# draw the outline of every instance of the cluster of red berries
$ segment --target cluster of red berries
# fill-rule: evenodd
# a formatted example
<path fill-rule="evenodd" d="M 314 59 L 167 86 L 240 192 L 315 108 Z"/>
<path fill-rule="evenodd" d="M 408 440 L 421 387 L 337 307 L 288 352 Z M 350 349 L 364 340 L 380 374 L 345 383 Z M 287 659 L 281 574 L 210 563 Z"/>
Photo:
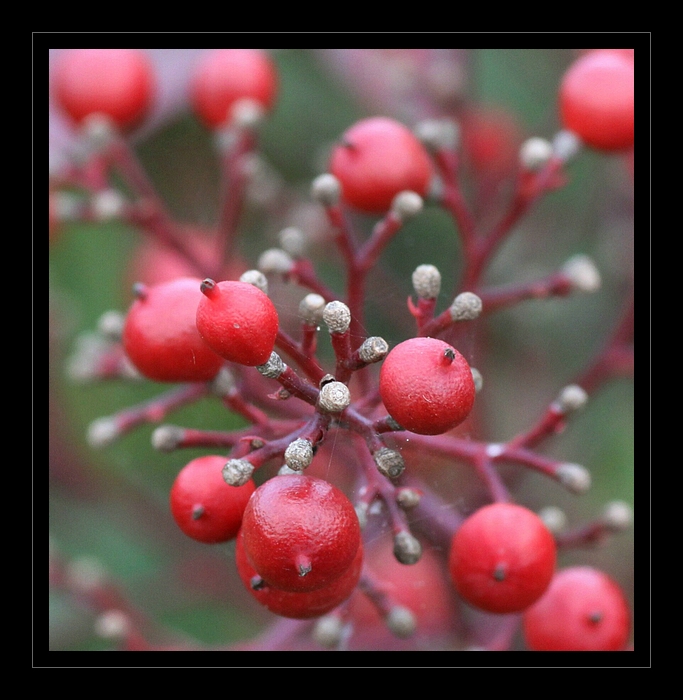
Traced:
<path fill-rule="evenodd" d="M 424 332 L 388 348 L 381 338 L 357 342 L 358 307 L 321 297 L 326 314 L 307 326 L 327 322 L 337 359 L 335 376 L 322 372 L 314 355 L 315 345 L 294 344 L 281 330 L 278 312 L 264 288 L 246 278 L 226 280 L 185 276 L 148 286 L 135 285 L 135 299 L 125 317 L 120 340 L 127 357 L 141 375 L 156 382 L 211 383 L 230 367 L 250 368 L 283 385 L 276 399 L 296 397 L 313 407 L 296 431 L 270 453 L 257 441 L 231 459 L 214 453 L 192 460 L 179 473 L 170 492 L 171 513 L 181 530 L 196 541 L 213 544 L 235 540 L 236 565 L 241 581 L 259 603 L 280 616 L 302 619 L 322 617 L 350 599 L 370 570 L 362 532 L 366 511 L 353 505 L 346 493 L 325 479 L 303 474 L 331 423 L 349 428 L 365 438 L 378 469 L 376 492 L 418 501 L 420 496 L 399 484 L 403 466 L 400 454 L 383 443 L 383 434 L 406 430 L 418 436 L 444 436 L 466 422 L 476 404 L 477 374 L 460 351 L 438 337 L 439 319 L 433 312 L 439 291 L 418 292 L 420 306 L 410 305 Z M 501 500 L 478 509 L 452 532 L 447 567 L 454 590 L 465 603 L 492 614 L 522 613 L 527 648 L 539 650 L 625 649 L 630 629 L 628 606 L 620 589 L 601 572 L 583 567 L 558 571 L 556 538 L 541 518 L 525 507 Z M 385 229 L 377 229 L 355 268 L 361 270 L 422 199 L 429 197 L 438 169 L 427 147 L 404 125 L 386 116 L 360 120 L 346 131 L 330 154 L 329 172 L 333 177 L 316 195 L 333 217 L 340 204 L 365 214 L 384 216 Z M 55 100 L 77 125 L 93 115 L 106 115 L 121 130 L 131 129 L 149 112 L 154 96 L 154 73 L 143 52 L 96 49 L 66 52 L 54 73 Z M 618 52 L 600 50 L 587 53 L 570 67 L 559 89 L 559 110 L 564 127 L 589 146 L 609 152 L 633 146 L 633 58 Z M 189 92 L 194 112 L 206 127 L 215 131 L 240 122 L 249 109 L 272 110 L 278 91 L 278 74 L 268 54 L 256 50 L 228 49 L 208 53 L 197 67 Z M 375 400 L 365 384 L 367 395 L 358 402 L 347 388 L 353 373 L 381 360 Z M 418 563 L 421 547 L 406 527 L 395 527 L 394 554 L 402 566 Z M 255 485 L 251 472 L 273 457 L 285 458 L 282 472 Z M 398 636 L 411 627 L 385 600 L 384 617 Z M 275 351 L 283 347 L 305 367 L 308 383 L 289 368 Z M 448 323 L 460 321 L 452 311 Z M 289 448 L 297 443 L 304 455 Z"/>

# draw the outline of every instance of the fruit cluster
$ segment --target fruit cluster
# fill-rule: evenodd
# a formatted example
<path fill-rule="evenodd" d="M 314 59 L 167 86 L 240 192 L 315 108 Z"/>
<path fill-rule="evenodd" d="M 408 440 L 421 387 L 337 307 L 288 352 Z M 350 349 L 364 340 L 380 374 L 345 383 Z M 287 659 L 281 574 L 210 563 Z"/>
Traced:
<path fill-rule="evenodd" d="M 538 499 L 518 487 L 525 469 L 547 478 L 546 496 L 558 490 L 584 494 L 592 482 L 588 469 L 540 451 L 611 378 L 632 375 L 633 296 L 616 328 L 584 370 L 567 375 L 531 425 L 503 443 L 486 438 L 486 323 L 494 314 L 532 299 L 555 299 L 598 290 L 601 278 L 592 260 L 580 253 L 541 278 L 494 288 L 485 277 L 500 248 L 536 203 L 566 186 L 573 161 L 585 150 L 602 159 L 628 156 L 634 142 L 634 56 L 626 50 L 593 49 L 573 59 L 556 89 L 560 128 L 553 140 L 534 137 L 517 144 L 452 86 L 447 96 L 427 53 L 405 51 L 430 106 L 414 123 L 377 113 L 355 121 L 338 138 L 308 192 L 272 198 L 264 205 L 270 221 L 286 221 L 305 198 L 317 210 L 317 223 L 345 274 L 343 291 L 323 280 L 307 249 L 314 237 L 293 224 L 281 229 L 278 247 L 268 248 L 251 265 L 240 238 L 259 153 L 259 130 L 275 109 L 284 86 L 274 57 L 262 50 L 230 49 L 207 51 L 195 65 L 185 98 L 199 125 L 214 137 L 225 183 L 218 225 L 206 231 L 176 222 L 138 161 L 130 135 L 153 109 L 158 78 L 146 52 L 129 49 L 65 50 L 51 73 L 54 98 L 80 146 L 50 177 L 50 236 L 68 236 L 68 221 L 120 220 L 142 234 L 152 262 L 139 268 L 128 310 L 102 316 L 95 341 L 78 345 L 69 362 L 72 379 L 160 382 L 161 394 L 91 423 L 88 435 L 91 446 L 104 447 L 141 426 L 155 424 L 151 444 L 164 454 L 190 447 L 204 452 L 180 469 L 171 487 L 169 514 L 183 533 L 200 544 L 227 545 L 237 575 L 251 602 L 286 622 L 240 648 L 626 650 L 632 642 L 631 600 L 608 573 L 588 565 L 563 565 L 563 553 L 600 543 L 629 526 L 629 505 L 611 502 L 604 514 L 568 528 L 559 509 L 539 508 Z M 376 334 L 368 302 L 393 244 L 430 209 L 445 215 L 459 238 L 461 266 L 453 291 L 441 292 L 446 260 L 414 260 L 411 295 L 401 313 L 413 328 L 390 342 Z M 123 602 L 98 609 L 101 634 L 120 640 L 121 648 L 193 648 L 149 641 Z M 171 412 L 212 397 L 243 423 L 220 431 L 164 423 Z M 492 195 L 503 213 L 493 227 L 468 199 L 490 204 Z M 468 190 L 460 184 L 463 173 L 474 173 L 482 187 Z M 505 179 L 512 186 L 509 202 L 491 192 Z M 507 396 L 507 411 L 517 412 L 517 397 Z M 439 487 L 460 472 L 454 486 Z M 291 310 L 292 288 L 299 308 Z"/>

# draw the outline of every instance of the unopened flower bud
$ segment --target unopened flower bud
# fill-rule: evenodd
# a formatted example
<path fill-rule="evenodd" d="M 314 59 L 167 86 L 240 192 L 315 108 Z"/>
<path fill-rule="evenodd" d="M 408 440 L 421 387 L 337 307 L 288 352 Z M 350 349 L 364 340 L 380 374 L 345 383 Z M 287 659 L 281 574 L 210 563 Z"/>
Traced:
<path fill-rule="evenodd" d="M 377 362 L 383 359 L 389 353 L 389 345 L 382 337 L 368 337 L 362 344 L 358 350 L 359 357 L 364 363 L 369 364 Z"/>
<path fill-rule="evenodd" d="M 262 365 L 255 366 L 256 368 L 264 377 L 276 379 L 284 372 L 287 366 L 276 352 L 272 352 L 267 362 Z"/>
<path fill-rule="evenodd" d="M 151 437 L 151 442 L 154 449 L 164 452 L 170 452 L 176 449 L 181 443 L 184 437 L 184 428 L 171 425 L 162 425 L 155 429 Z"/>
<path fill-rule="evenodd" d="M 100 333 L 110 340 L 115 341 L 119 341 L 121 338 L 125 322 L 125 316 L 120 312 L 113 309 L 102 314 L 98 321 L 97 326 Z"/>
<path fill-rule="evenodd" d="M 314 200 L 325 206 L 333 206 L 338 203 L 341 195 L 341 186 L 338 179 L 332 174 L 327 173 L 319 176 L 314 179 L 311 188 L 311 195 Z"/>
<path fill-rule="evenodd" d="M 94 630 L 96 635 L 104 639 L 124 639 L 130 630 L 130 620 L 127 614 L 119 610 L 110 610 L 101 614 L 95 621 Z"/>
<path fill-rule="evenodd" d="M 118 191 L 111 189 L 107 189 L 94 194 L 91 200 L 91 204 L 94 216 L 97 220 L 102 222 L 111 220 L 121 216 L 126 201 Z"/>
<path fill-rule="evenodd" d="M 398 490 L 396 494 L 396 503 L 404 510 L 409 510 L 416 507 L 420 502 L 421 498 L 421 494 L 414 489 L 406 487 Z"/>
<path fill-rule="evenodd" d="M 351 399 L 350 393 L 348 387 L 341 382 L 335 381 L 331 381 L 321 387 L 318 400 L 318 405 L 321 410 L 331 413 L 340 413 L 349 406 Z"/>
<path fill-rule="evenodd" d="M 397 194 L 392 201 L 391 208 L 395 215 L 402 221 L 406 221 L 420 213 L 423 208 L 423 198 L 415 192 L 411 191 L 404 191 Z"/>
<path fill-rule="evenodd" d="M 436 299 L 439 295 L 441 284 L 441 275 L 438 269 L 434 265 L 428 264 L 418 265 L 412 274 L 412 282 L 414 290 L 418 297 L 425 299 Z"/>
<path fill-rule="evenodd" d="M 87 441 L 91 447 L 98 448 L 104 447 L 114 442 L 119 437 L 120 432 L 115 420 L 110 417 L 102 417 L 94 421 L 89 425 L 87 433 Z"/>
<path fill-rule="evenodd" d="M 306 251 L 306 238 L 302 230 L 297 227 L 291 226 L 280 231 L 278 235 L 279 242 L 282 249 L 294 258 L 302 257 Z"/>
<path fill-rule="evenodd" d="M 231 459 L 226 463 L 222 469 L 222 476 L 226 483 L 232 486 L 242 486 L 248 482 L 251 478 L 255 468 L 251 463 L 244 459 Z"/>
<path fill-rule="evenodd" d="M 542 509 L 538 512 L 538 516 L 543 522 L 551 533 L 556 534 L 565 528 L 567 523 L 567 516 L 563 510 L 554 506 L 549 506 Z"/>
<path fill-rule="evenodd" d="M 318 294 L 312 293 L 305 296 L 299 304 L 299 315 L 304 323 L 312 326 L 316 326 L 323 320 L 323 313 L 326 303 L 323 297 Z"/>
<path fill-rule="evenodd" d="M 263 272 L 259 270 L 254 269 L 245 271 L 240 277 L 239 281 L 249 284 L 261 290 L 263 293 L 268 294 L 268 281 Z"/>
<path fill-rule="evenodd" d="M 341 619 L 336 615 L 327 615 L 318 619 L 313 629 L 313 637 L 316 642 L 322 646 L 328 648 L 334 648 L 338 646 L 343 639 L 344 625 Z"/>
<path fill-rule="evenodd" d="M 422 553 L 422 547 L 419 541 L 407 531 L 401 531 L 394 536 L 394 546 L 393 550 L 395 558 L 402 564 L 411 565 L 416 563 L 420 560 Z"/>
<path fill-rule="evenodd" d="M 82 132 L 86 141 L 87 147 L 94 151 L 98 151 L 108 146 L 116 136 L 117 128 L 111 117 L 102 113 L 92 113 L 84 118 L 81 124 Z"/>
<path fill-rule="evenodd" d="M 633 512 L 631 506 L 627 503 L 623 501 L 614 501 L 607 504 L 603 512 L 603 521 L 608 528 L 616 532 L 622 531 L 626 529 L 631 525 L 633 517 Z"/>
<path fill-rule="evenodd" d="M 405 463 L 400 453 L 389 448 L 383 447 L 374 453 L 373 457 L 378 469 L 383 475 L 392 480 L 398 478 L 403 472 L 405 468 Z"/>
<path fill-rule="evenodd" d="M 417 124 L 414 130 L 415 135 L 423 144 L 428 150 L 435 151 L 445 149 L 454 149 L 458 146 L 460 135 L 460 128 L 457 123 L 449 119 L 429 119 L 421 121 Z"/>
<path fill-rule="evenodd" d="M 265 115 L 265 111 L 262 105 L 257 101 L 250 98 L 241 98 L 233 103 L 231 110 L 231 120 L 233 125 L 239 128 L 253 129 L 262 122 Z"/>
<path fill-rule="evenodd" d="M 470 368 L 475 387 L 475 392 L 478 393 L 482 390 L 483 386 L 483 377 L 481 373 L 478 369 L 472 367 Z"/>
<path fill-rule="evenodd" d="M 349 307 L 344 303 L 340 301 L 331 301 L 324 307 L 322 315 L 323 321 L 327 326 L 330 333 L 343 333 L 347 331 L 350 325 L 351 319 L 351 315 Z"/>
<path fill-rule="evenodd" d="M 534 171 L 538 170 L 546 164 L 553 155 L 553 146 L 548 140 L 537 137 L 533 137 L 526 140 L 522 145 L 520 149 L 520 162 L 523 168 Z"/>
<path fill-rule="evenodd" d="M 568 385 L 562 389 L 556 401 L 558 409 L 565 414 L 579 410 L 587 403 L 588 396 L 584 389 L 578 385 Z"/>
<path fill-rule="evenodd" d="M 265 274 L 286 274 L 291 271 L 294 263 L 290 255 L 280 248 L 272 248 L 263 252 L 258 259 L 257 268 Z"/>
<path fill-rule="evenodd" d="M 590 474 L 586 468 L 580 465 L 571 463 L 565 463 L 558 467 L 556 472 L 560 481 L 567 489 L 573 493 L 580 494 L 586 493 L 589 489 L 591 485 L 591 478 Z"/>
<path fill-rule="evenodd" d="M 285 462 L 289 468 L 297 472 L 300 472 L 307 468 L 311 463 L 314 455 L 312 443 L 308 440 L 303 438 L 298 438 L 290 443 L 286 449 L 284 455 Z"/>
<path fill-rule="evenodd" d="M 417 627 L 417 622 L 414 613 L 406 607 L 402 606 L 393 606 L 390 610 L 385 620 L 387 627 L 396 637 L 403 638 L 407 638 L 413 635 Z"/>
<path fill-rule="evenodd" d="M 222 367 L 212 381 L 211 384 L 212 391 L 219 397 L 227 397 L 234 393 L 236 389 L 236 384 L 234 376 L 231 370 L 226 367 Z"/>
<path fill-rule="evenodd" d="M 462 321 L 474 320 L 481 314 L 483 306 L 480 297 L 471 292 L 463 292 L 455 298 L 449 310 L 453 322 Z"/>
<path fill-rule="evenodd" d="M 575 133 L 564 130 L 557 133 L 552 143 L 554 154 L 563 161 L 566 162 L 575 156 L 581 148 L 582 143 L 579 137 Z"/>
<path fill-rule="evenodd" d="M 601 285 L 601 276 L 593 260 L 587 255 L 578 254 L 568 259 L 562 268 L 564 273 L 570 280 L 574 288 L 578 291 L 589 293 L 597 291 Z"/>

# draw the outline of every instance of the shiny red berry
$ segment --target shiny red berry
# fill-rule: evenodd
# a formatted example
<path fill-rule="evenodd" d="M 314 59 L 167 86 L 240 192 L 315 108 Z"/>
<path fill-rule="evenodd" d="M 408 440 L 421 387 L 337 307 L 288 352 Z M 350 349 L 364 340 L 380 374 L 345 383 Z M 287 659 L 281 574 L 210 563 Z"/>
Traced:
<path fill-rule="evenodd" d="M 166 382 L 183 382 L 206 381 L 214 378 L 223 363 L 223 359 L 207 346 L 201 338 L 195 323 L 197 307 L 203 296 L 200 291 L 201 279 L 185 277 L 152 286 L 139 285 L 136 289 L 137 298 L 133 303 L 126 316 L 122 339 L 126 354 L 141 374 L 152 380 Z"/>
<path fill-rule="evenodd" d="M 344 574 L 355 558 L 360 542 L 360 526 L 354 507 L 343 492 L 325 480 L 303 475 L 292 474 L 273 477 L 260 486 L 253 494 L 244 513 L 243 528 L 245 551 L 253 567 L 270 586 L 283 590 L 296 592 L 309 591 L 328 586 Z"/>
<path fill-rule="evenodd" d="M 389 210 L 395 196 L 402 191 L 413 191 L 424 197 L 432 180 L 433 168 L 429 155 L 420 141 L 405 125 L 387 117 L 374 117 L 358 121 L 343 134 L 340 144 L 335 147 L 330 157 L 329 170 L 340 182 L 344 201 L 358 210 L 369 213 L 383 213 Z"/>
<path fill-rule="evenodd" d="M 308 619 L 326 614 L 348 599 L 356 587 L 359 580 L 363 562 L 363 547 L 361 543 L 351 564 L 345 572 L 331 583 L 315 590 L 300 592 L 283 591 L 267 584 L 258 574 L 249 561 L 244 550 L 243 535 L 241 531 L 236 542 L 236 562 L 238 573 L 245 587 L 258 602 L 272 612 L 281 616 L 298 619 Z"/>
<path fill-rule="evenodd" d="M 74 122 L 79 123 L 89 116 L 95 114 L 102 114 L 111 118 L 118 127 L 127 128 L 136 125 L 147 113 L 154 97 L 155 79 L 153 68 L 147 56 L 141 51 L 133 49 L 72 49 L 60 56 L 55 66 L 53 81 L 54 94 L 56 102 Z"/>
<path fill-rule="evenodd" d="M 535 651 L 617 651 L 625 649 L 630 634 L 630 616 L 628 604 L 620 587 L 609 577 L 599 570 L 585 566 L 577 566 L 558 571 L 547 590 L 539 600 L 523 614 L 523 628 L 527 646 Z"/>
<path fill-rule="evenodd" d="M 559 91 L 559 106 L 561 120 L 565 128 L 577 134 L 588 146 L 607 151 L 617 151 L 630 148 L 634 143 L 634 60 L 620 51 L 604 49 L 591 51 L 578 59 L 569 67 L 562 80 Z"/>
<path fill-rule="evenodd" d="M 456 532 L 453 538 L 449 558 L 449 571 L 457 592 L 474 607 L 493 613 L 509 613 L 522 611 L 538 600 L 548 587 L 555 571 L 556 547 L 553 536 L 538 516 L 525 507 L 506 503 L 495 503 L 481 508 L 468 518 Z"/>
<path fill-rule="evenodd" d="M 419 337 L 409 339 L 395 346 L 384 359 L 380 374 L 380 394 L 386 410 L 403 428 L 419 434 L 432 435 L 443 433 L 455 427 L 467 418 L 473 407 L 476 391 L 469 364 L 460 353 L 444 341 L 426 337 Z"/>
<path fill-rule="evenodd" d="M 267 53 L 256 49 L 222 49 L 208 52 L 197 66 L 191 85 L 191 100 L 195 112 L 207 127 L 214 129 L 225 124 L 230 117 L 233 105 L 240 99 L 252 99 L 266 111 L 271 109 L 275 101 L 278 88 L 278 76 L 276 67 Z"/>
<path fill-rule="evenodd" d="M 216 543 L 229 541 L 236 537 L 241 525 L 243 512 L 250 497 L 256 488 L 252 480 L 239 487 L 229 486 L 222 477 L 222 469 L 226 462 L 225 456 L 209 455 L 192 460 L 181 470 L 175 480 L 170 493 L 170 505 L 172 514 L 180 529 L 191 538 L 206 543 Z"/>
<path fill-rule="evenodd" d="M 205 343 L 226 360 L 248 366 L 263 365 L 269 358 L 273 350 L 279 326 L 278 314 L 272 302 L 264 292 L 251 284 L 235 281 L 215 282 L 207 278 L 201 284 L 201 298 L 196 309 L 196 327 Z"/>

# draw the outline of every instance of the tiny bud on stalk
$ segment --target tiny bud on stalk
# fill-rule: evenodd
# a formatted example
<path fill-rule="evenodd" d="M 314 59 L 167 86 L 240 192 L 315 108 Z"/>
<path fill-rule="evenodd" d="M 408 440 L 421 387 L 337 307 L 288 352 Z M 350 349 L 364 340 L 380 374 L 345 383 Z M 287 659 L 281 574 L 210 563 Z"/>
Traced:
<path fill-rule="evenodd" d="M 559 466 L 556 473 L 560 481 L 567 489 L 573 493 L 580 494 L 586 493 L 589 489 L 591 485 L 591 476 L 587 469 L 577 464 L 567 463 Z"/>
<path fill-rule="evenodd" d="M 157 450 L 164 452 L 170 452 L 176 449 L 182 441 L 184 436 L 184 429 L 180 427 L 171 425 L 162 425 L 155 429 L 151 437 L 152 446 Z"/>
<path fill-rule="evenodd" d="M 541 169 L 549 160 L 553 154 L 553 147 L 551 143 L 545 139 L 537 137 L 532 137 L 523 143 L 520 152 L 520 162 L 523 167 L 529 170 L 534 171 Z"/>
<path fill-rule="evenodd" d="M 394 635 L 400 638 L 407 638 L 413 635 L 417 628 L 417 622 L 414 614 L 408 608 L 401 606 L 393 606 L 389 612 L 385 620 L 388 628 Z"/>
<path fill-rule="evenodd" d="M 587 403 L 588 396 L 584 389 L 578 385 L 567 385 L 560 393 L 557 399 L 557 404 L 560 411 L 566 414 L 579 410 Z"/>
<path fill-rule="evenodd" d="M 481 298 L 472 292 L 463 292 L 456 297 L 449 310 L 453 322 L 462 321 L 474 320 L 481 314 L 483 307 Z"/>
<path fill-rule="evenodd" d="M 323 320 L 327 326 L 330 333 L 343 333 L 347 331 L 350 325 L 351 319 L 350 311 L 347 305 L 340 301 L 331 301 L 324 308 L 322 316 Z"/>
<path fill-rule="evenodd" d="M 322 174 L 313 180 L 311 188 L 311 195 L 314 200 L 325 206 L 333 206 L 338 203 L 341 195 L 341 186 L 338 179 L 334 176 L 330 174 Z"/>
<path fill-rule="evenodd" d="M 403 472 L 405 468 L 405 464 L 403 458 L 397 451 L 387 448 L 381 448 L 372 455 L 380 473 L 390 479 L 397 479 Z"/>
<path fill-rule="evenodd" d="M 253 269 L 255 270 L 247 270 L 240 276 L 239 281 L 250 284 L 261 290 L 264 294 L 268 294 L 268 281 L 262 271 Z"/>
<path fill-rule="evenodd" d="M 349 390 L 347 386 L 341 382 L 332 381 L 321 387 L 318 402 L 318 406 L 322 411 L 330 413 L 340 413 L 349 406 L 351 399 Z"/>
<path fill-rule="evenodd" d="M 367 364 L 375 363 L 383 359 L 389 351 L 388 343 L 382 337 L 370 337 L 363 342 L 358 351 L 360 359 Z"/>
<path fill-rule="evenodd" d="M 434 265 L 424 264 L 417 267 L 412 275 L 412 282 L 414 290 L 418 297 L 425 299 L 436 299 L 439 295 L 441 284 L 441 275 L 438 269 Z"/>
<path fill-rule="evenodd" d="M 296 472 L 301 472 L 311 464 L 313 457 L 313 447 L 310 441 L 302 438 L 298 438 L 289 444 L 284 454 L 284 457 L 287 467 Z"/>
<path fill-rule="evenodd" d="M 589 293 L 597 291 L 601 285 L 601 276 L 593 260 L 589 256 L 578 254 L 567 260 L 562 269 L 564 273 L 570 280 L 574 288 L 578 291 Z"/>
<path fill-rule="evenodd" d="M 608 528 L 616 532 L 622 531 L 626 529 L 631 525 L 633 518 L 633 511 L 630 505 L 623 501 L 613 501 L 606 506 L 603 512 L 603 521 Z"/>
<path fill-rule="evenodd" d="M 423 207 L 423 200 L 421 196 L 414 192 L 410 191 L 405 191 L 397 194 L 392 202 L 391 208 L 395 215 L 402 221 L 406 221 L 414 217 L 422 211 Z"/>
<path fill-rule="evenodd" d="M 254 466 L 246 460 L 242 459 L 232 459 L 226 463 L 222 470 L 223 478 L 227 484 L 238 487 L 247 483 L 251 478 L 254 471 Z"/>
<path fill-rule="evenodd" d="M 256 368 L 264 377 L 276 379 L 285 371 L 286 365 L 281 358 L 276 352 L 272 352 L 270 357 L 267 362 L 262 365 L 257 366 Z"/>
<path fill-rule="evenodd" d="M 538 516 L 543 522 L 551 533 L 555 534 L 563 530 L 567 524 L 567 517 L 563 510 L 554 506 L 549 506 L 542 509 L 538 512 Z"/>
<path fill-rule="evenodd" d="M 312 293 L 305 296 L 300 303 L 299 308 L 299 315 L 304 323 L 312 326 L 316 326 L 323 320 L 323 313 L 326 303 L 323 297 L 317 294 Z"/>
<path fill-rule="evenodd" d="M 283 250 L 278 248 L 272 248 L 263 252 L 258 259 L 257 266 L 259 270 L 265 274 L 287 274 L 292 270 L 294 263 L 290 255 Z"/>
<path fill-rule="evenodd" d="M 422 553 L 422 547 L 419 541 L 407 531 L 402 531 L 395 535 L 394 540 L 394 555 L 399 562 L 406 565 L 411 565 L 416 563 L 420 560 Z"/>

